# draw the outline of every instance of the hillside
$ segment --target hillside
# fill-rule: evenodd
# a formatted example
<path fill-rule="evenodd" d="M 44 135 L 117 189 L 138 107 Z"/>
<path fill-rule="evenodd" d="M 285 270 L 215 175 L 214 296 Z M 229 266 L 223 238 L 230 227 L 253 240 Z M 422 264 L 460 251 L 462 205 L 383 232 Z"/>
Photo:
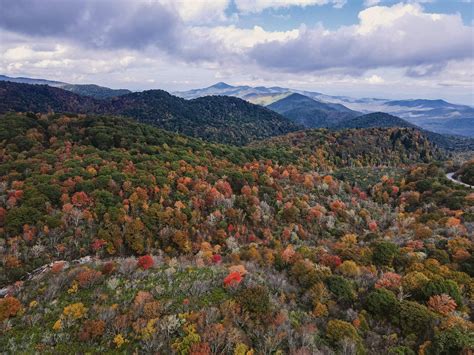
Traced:
<path fill-rule="evenodd" d="M 10 286 L 0 291 L 9 295 L 0 299 L 0 348 L 16 353 L 74 353 L 102 351 L 127 353 L 156 351 L 183 354 L 213 353 L 237 354 L 271 348 L 284 353 L 330 353 L 342 349 L 341 339 L 359 352 L 406 353 L 421 346 L 434 352 L 443 348 L 449 353 L 459 353 L 471 344 L 472 283 L 474 243 L 467 237 L 472 230 L 474 200 L 470 191 L 446 180 L 442 165 L 431 162 L 438 152 L 415 130 L 394 128 L 341 131 L 315 130 L 293 133 L 244 148 L 210 143 L 147 126 L 130 119 L 106 116 L 9 114 L 0 118 L 1 183 L 0 196 L 0 222 L 2 246 L 0 250 L 0 284 Z M 350 180 L 341 181 L 326 173 L 338 167 L 364 166 L 377 171 L 381 166 L 395 165 L 399 179 L 388 173 L 362 190 Z M 41 267 L 27 279 L 26 273 Z"/>
<path fill-rule="evenodd" d="M 10 111 L 55 112 L 70 112 L 121 115 L 131 117 L 139 121 L 154 125 L 168 130 L 212 141 L 240 145 L 246 144 L 253 140 L 266 138 L 300 129 L 301 127 L 272 111 L 233 97 L 207 97 L 189 101 L 179 98 L 161 90 L 151 90 L 138 93 L 133 93 L 104 100 L 99 100 L 74 94 L 64 90 L 48 86 L 21 84 L 6 82 L 0 82 L 0 114 Z"/>
<path fill-rule="evenodd" d="M 294 93 L 270 104 L 266 107 L 281 114 L 297 123 L 309 128 L 318 128 L 331 127 L 339 123 L 357 116 L 361 114 L 351 110 L 342 105 L 319 102 L 300 94 Z"/>
<path fill-rule="evenodd" d="M 400 127 L 411 128 L 415 128 L 419 129 L 418 127 L 398 117 L 388 114 L 380 112 L 376 112 L 356 117 L 352 119 L 337 123 L 333 128 L 336 129 L 343 129 L 366 128 Z"/>
<path fill-rule="evenodd" d="M 332 133 L 326 130 L 308 130 L 301 132 L 290 133 L 284 136 L 275 137 L 262 142 L 256 142 L 251 146 L 270 149 L 278 149 L 292 153 L 299 165 L 316 169 L 320 166 L 324 166 L 327 156 L 336 160 L 339 167 L 350 166 L 354 167 L 361 166 L 369 166 L 388 165 L 395 166 L 416 161 L 422 162 L 443 157 L 443 153 L 422 134 L 417 130 L 406 128 L 369 128 L 371 129 L 347 130 Z"/>
<path fill-rule="evenodd" d="M 435 133 L 421 128 L 398 117 L 382 112 L 377 112 L 364 115 L 348 120 L 339 123 L 332 128 L 341 130 L 342 129 L 372 128 L 397 127 L 401 127 L 417 129 L 421 132 L 433 143 L 443 149 L 450 151 L 474 151 L 474 138 Z"/>
<path fill-rule="evenodd" d="M 131 91 L 126 89 L 113 89 L 105 87 L 92 84 L 72 84 L 56 81 L 47 80 L 22 77 L 11 77 L 0 75 L 0 81 L 8 81 L 16 83 L 32 84 L 37 85 L 46 85 L 63 89 L 80 95 L 92 97 L 99 99 L 111 98 L 112 97 L 119 96 L 131 93 Z"/>

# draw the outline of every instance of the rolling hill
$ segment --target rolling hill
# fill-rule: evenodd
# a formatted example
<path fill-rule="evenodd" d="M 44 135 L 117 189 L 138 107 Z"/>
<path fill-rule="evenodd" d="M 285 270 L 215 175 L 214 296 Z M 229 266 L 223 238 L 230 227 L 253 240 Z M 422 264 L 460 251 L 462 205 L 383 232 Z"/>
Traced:
<path fill-rule="evenodd" d="M 294 131 L 303 128 L 288 119 L 270 110 L 234 97 L 206 97 L 188 101 L 161 90 L 150 90 L 138 93 L 132 93 L 118 97 L 101 100 L 79 95 L 57 88 L 44 85 L 33 85 L 8 82 L 0 82 L 0 114 L 10 111 L 55 112 L 69 112 L 119 115 L 131 117 L 139 121 L 172 131 L 217 142 L 244 145 L 253 140 L 266 138 Z"/>

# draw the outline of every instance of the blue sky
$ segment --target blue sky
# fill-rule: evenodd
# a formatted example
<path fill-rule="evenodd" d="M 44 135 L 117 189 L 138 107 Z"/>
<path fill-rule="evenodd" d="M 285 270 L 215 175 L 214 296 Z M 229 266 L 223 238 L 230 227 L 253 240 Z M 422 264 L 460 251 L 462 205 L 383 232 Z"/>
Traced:
<path fill-rule="evenodd" d="M 269 8 L 259 13 L 255 13 L 239 14 L 239 22 L 241 27 L 250 28 L 256 25 L 260 25 L 267 30 L 288 30 L 299 27 L 303 23 L 309 25 L 318 23 L 322 23 L 325 27 L 334 30 L 341 26 L 355 25 L 358 21 L 358 14 L 367 7 L 364 0 L 349 0 L 340 8 L 335 8 L 333 4 L 329 4 L 320 6 L 292 6 L 281 8 Z M 456 0 L 440 0 L 436 1 L 422 3 L 427 12 L 450 14 L 460 13 L 465 24 L 472 24 L 474 16 L 473 4 L 466 1 Z M 389 6 L 399 3 L 401 1 L 391 0 L 380 1 L 378 5 Z M 234 3 L 228 7 L 227 12 L 230 15 L 239 13 Z"/>
<path fill-rule="evenodd" d="M 136 90 L 159 88 L 171 91 L 208 86 L 218 81 L 246 85 L 283 86 L 317 91 L 329 94 L 360 97 L 411 98 L 441 98 L 454 102 L 474 105 L 474 55 L 473 0 L 153 0 L 0 0 L 0 73 L 5 75 L 38 77 L 75 83 L 93 83 Z"/>

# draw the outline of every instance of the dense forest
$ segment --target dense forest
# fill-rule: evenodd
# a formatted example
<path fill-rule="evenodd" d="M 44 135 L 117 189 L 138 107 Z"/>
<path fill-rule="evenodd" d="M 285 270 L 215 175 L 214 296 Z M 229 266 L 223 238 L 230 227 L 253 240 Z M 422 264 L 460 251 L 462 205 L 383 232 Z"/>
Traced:
<path fill-rule="evenodd" d="M 167 130 L 205 139 L 211 141 L 239 145 L 244 145 L 254 140 L 261 139 L 294 131 L 303 128 L 288 119 L 270 110 L 234 97 L 212 96 L 195 99 L 189 101 L 172 95 L 162 90 L 151 90 L 100 100 L 45 85 L 34 85 L 6 82 L 0 82 L 0 113 L 13 112 L 28 112 L 85 113 L 119 115 L 131 117 L 141 122 L 147 123 Z"/>
<path fill-rule="evenodd" d="M 446 179 L 447 156 L 415 128 L 374 128 L 332 132 L 323 129 L 292 133 L 242 147 L 212 143 L 155 128 L 125 118 L 76 114 L 8 114 L 0 117 L 0 259 L 0 282 L 8 296 L 0 299 L 0 348 L 12 353 L 81 353 L 272 354 L 342 353 L 347 354 L 467 354 L 474 346 L 473 327 L 474 271 L 474 195 L 471 190 Z M 212 116 L 219 116 L 221 108 L 209 103 L 221 100 L 231 104 L 226 98 L 210 98 L 193 103 Z M 94 110 L 95 101 L 85 101 Z M 39 272 L 28 273 L 46 264 Z"/>

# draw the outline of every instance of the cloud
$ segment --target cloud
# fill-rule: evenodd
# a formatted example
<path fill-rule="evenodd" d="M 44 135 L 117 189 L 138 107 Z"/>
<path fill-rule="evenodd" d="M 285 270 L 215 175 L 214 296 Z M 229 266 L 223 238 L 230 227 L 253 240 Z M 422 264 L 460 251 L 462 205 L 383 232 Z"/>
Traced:
<path fill-rule="evenodd" d="M 300 31 L 298 37 L 284 42 L 269 42 L 255 45 L 249 52 L 249 56 L 261 66 L 292 72 L 307 72 L 338 68 L 345 68 L 349 70 L 383 67 L 412 67 L 440 63 L 472 57 L 473 49 L 473 27 L 465 26 L 459 14 L 451 15 L 425 13 L 419 5 L 399 4 L 390 7 L 377 6 L 366 9 L 359 13 L 359 24 L 352 26 L 342 27 L 334 31 L 327 30 L 321 26 Z"/>
<path fill-rule="evenodd" d="M 364 6 L 367 7 L 371 7 L 376 5 L 380 3 L 382 1 L 380 0 L 365 0 L 364 2 Z"/>
<path fill-rule="evenodd" d="M 159 2 L 169 8 L 174 9 L 185 23 L 196 24 L 208 24 L 214 21 L 226 21 L 227 17 L 225 13 L 230 4 L 230 0 L 203 0 L 187 1 L 165 0 L 159 0 Z"/>
<path fill-rule="evenodd" d="M 347 0 L 234 0 L 237 8 L 239 12 L 246 13 L 258 13 L 262 11 L 270 8 L 274 9 L 283 8 L 287 8 L 293 6 L 305 7 L 308 6 L 320 6 L 324 5 L 331 4 L 336 8 L 340 8 L 344 6 Z"/>
<path fill-rule="evenodd" d="M 179 14 L 172 9 L 158 2 L 115 0 L 103 0 L 99 1 L 87 0 L 70 1 L 54 0 L 43 1 L 39 0 L 0 0 L 0 27 L 12 31 L 33 36 L 46 36 L 57 37 L 78 42 L 85 46 L 101 48 L 142 48 L 152 44 L 167 50 L 172 50 L 179 38 L 179 33 L 181 29 Z"/>
<path fill-rule="evenodd" d="M 188 1 L 162 0 L 74 0 L 0 0 L 0 72 L 12 76 L 35 76 L 70 82 L 91 82 L 118 87 L 142 88 L 159 87 L 177 89 L 220 81 L 224 81 L 311 88 L 323 91 L 331 87 L 347 94 L 353 88 L 378 95 L 380 91 L 390 87 L 408 89 L 408 84 L 420 92 L 422 88 L 431 88 L 430 96 L 443 86 L 460 97 L 468 97 L 473 79 L 473 26 L 464 24 L 459 14 L 452 15 L 428 13 L 414 0 L 391 6 L 379 6 L 389 2 L 384 0 L 360 12 L 356 24 L 330 30 L 321 24 L 304 25 L 288 30 L 267 30 L 265 20 L 274 25 L 274 13 L 248 16 L 263 21 L 262 25 L 242 28 L 239 21 L 249 13 L 294 6 L 342 6 L 346 1 L 334 0 L 210 0 Z M 241 23 L 249 24 L 248 19 Z"/>
<path fill-rule="evenodd" d="M 375 74 L 371 76 L 367 78 L 366 77 L 366 81 L 370 84 L 380 84 L 385 82 L 385 80 L 381 77 Z"/>

